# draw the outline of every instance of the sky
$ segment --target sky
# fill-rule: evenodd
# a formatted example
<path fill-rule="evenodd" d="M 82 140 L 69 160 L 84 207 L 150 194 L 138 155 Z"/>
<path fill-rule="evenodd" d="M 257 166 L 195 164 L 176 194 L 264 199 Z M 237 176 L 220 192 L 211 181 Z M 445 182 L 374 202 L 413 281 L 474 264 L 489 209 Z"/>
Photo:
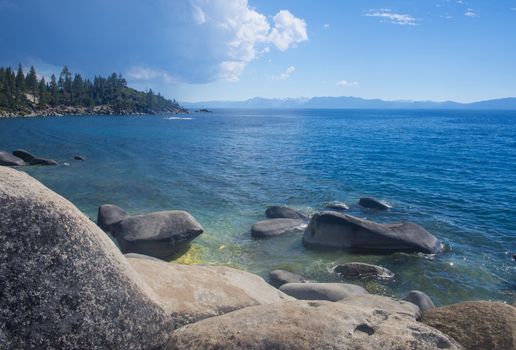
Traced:
<path fill-rule="evenodd" d="M 143 90 L 152 89 L 180 101 L 241 100 L 258 96 L 272 98 L 327 96 L 351 96 L 392 100 L 453 100 L 463 102 L 516 96 L 516 0 L 469 1 L 465 0 L 387 0 L 381 1 L 299 0 L 0 0 L 0 66 L 34 65 L 43 76 L 59 72 L 65 63 L 73 71 L 88 77 L 116 72 L 124 75 L 130 86 Z"/>

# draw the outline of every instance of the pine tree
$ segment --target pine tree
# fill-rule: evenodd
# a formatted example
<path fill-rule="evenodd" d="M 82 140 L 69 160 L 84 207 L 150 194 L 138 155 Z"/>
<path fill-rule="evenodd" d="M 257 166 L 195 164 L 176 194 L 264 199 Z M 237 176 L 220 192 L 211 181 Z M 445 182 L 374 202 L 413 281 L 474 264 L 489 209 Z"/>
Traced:
<path fill-rule="evenodd" d="M 38 92 L 39 102 L 39 106 L 43 108 L 46 106 L 48 99 L 47 86 L 44 77 L 42 77 L 38 84 Z"/>
<path fill-rule="evenodd" d="M 35 104 L 36 100 L 36 93 L 38 89 L 38 81 L 36 71 L 34 67 L 35 66 L 31 66 L 26 78 L 25 81 L 26 90 L 27 88 L 31 93 L 33 97 L 33 101 Z"/>
<path fill-rule="evenodd" d="M 54 74 L 51 75 L 50 90 L 50 97 L 51 105 L 53 106 L 57 106 L 59 103 L 59 94 L 58 96 L 59 90 L 59 86 L 56 80 L 56 78 Z"/>

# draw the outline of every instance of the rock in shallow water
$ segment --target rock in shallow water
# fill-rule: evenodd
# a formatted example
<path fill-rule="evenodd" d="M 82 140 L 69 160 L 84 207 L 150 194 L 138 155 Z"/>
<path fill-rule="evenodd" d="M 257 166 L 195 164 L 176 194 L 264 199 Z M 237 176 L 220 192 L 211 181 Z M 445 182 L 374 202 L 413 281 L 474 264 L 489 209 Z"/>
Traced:
<path fill-rule="evenodd" d="M 0 274 L 1 278 L 0 319 L 0 347 L 4 349 L 67 349 L 90 348 L 105 349 L 136 348 L 161 348 L 174 324 L 159 305 L 155 303 L 155 295 L 130 266 L 113 242 L 100 229 L 69 202 L 24 173 L 0 166 Z"/>
<path fill-rule="evenodd" d="M 346 278 L 352 279 L 369 278 L 386 279 L 390 279 L 394 277 L 394 273 L 384 267 L 365 263 L 353 262 L 339 265 L 334 268 L 334 272 Z"/>
<path fill-rule="evenodd" d="M 304 215 L 298 211 L 284 206 L 272 206 L 268 208 L 267 208 L 265 212 L 266 217 L 273 219 L 278 218 L 298 219 L 302 219 L 306 220 L 309 218 Z"/>
<path fill-rule="evenodd" d="M 368 197 L 362 197 L 364 198 L 360 198 L 359 203 L 360 206 L 371 209 L 380 210 L 386 210 L 391 208 L 391 206 L 384 202 L 374 198 Z"/>
<path fill-rule="evenodd" d="M 25 150 L 21 149 L 20 149 L 13 151 L 13 155 L 22 159 L 27 163 L 31 165 L 58 165 L 58 164 L 55 160 L 37 157 L 33 155 L 29 152 Z"/>
<path fill-rule="evenodd" d="M 425 312 L 435 308 L 435 305 L 427 294 L 423 292 L 415 290 L 413 290 L 406 293 L 408 294 L 401 299 L 412 303 L 416 305 L 420 308 L 422 312 Z"/>
<path fill-rule="evenodd" d="M 192 240 L 203 233 L 204 229 L 195 219 L 192 215 L 184 211 L 177 211 L 171 210 L 140 215 L 130 216 L 111 225 L 111 232 L 116 239 L 123 253 L 138 253 L 155 257 L 166 260 L 170 259 L 176 255 L 185 251 Z"/>
<path fill-rule="evenodd" d="M 408 222 L 389 224 L 380 224 L 348 215 L 332 212 L 321 212 L 313 216 L 303 236 L 303 242 L 306 246 L 333 249 L 347 249 L 364 252 L 388 253 L 397 252 L 419 252 L 433 254 L 441 251 L 441 244 L 439 240 L 419 225 Z"/>
<path fill-rule="evenodd" d="M 22 159 L 4 151 L 0 151 L 0 165 L 5 166 L 21 166 L 25 165 L 25 163 Z"/>
<path fill-rule="evenodd" d="M 273 286 L 278 287 L 288 283 L 304 283 L 307 281 L 304 277 L 294 273 L 288 271 L 282 270 L 274 270 L 269 273 L 270 282 Z"/>
<path fill-rule="evenodd" d="M 280 290 L 286 294 L 301 300 L 315 300 L 338 301 L 350 296 L 365 294 L 369 293 L 363 288 L 357 285 L 341 283 L 288 283 L 281 286 Z"/>
<path fill-rule="evenodd" d="M 421 322 L 435 328 L 452 337 L 467 349 L 475 350 L 482 349 L 516 349 L 516 308 L 510 305 L 498 302 L 482 301 L 471 301 L 438 308 L 435 308 L 424 313 Z"/>
<path fill-rule="evenodd" d="M 272 219 L 260 221 L 256 223 L 252 226 L 251 231 L 252 236 L 256 238 L 260 238 L 276 236 L 289 232 L 299 231 L 303 231 L 306 227 L 306 223 L 304 220 L 296 219 Z"/>
<path fill-rule="evenodd" d="M 121 208 L 115 205 L 109 204 L 104 204 L 99 207 L 98 212 L 97 224 L 102 230 L 110 232 L 113 225 L 122 220 L 130 216 Z"/>
<path fill-rule="evenodd" d="M 447 349 L 451 350 L 462 349 L 453 339 L 432 328 L 416 322 L 413 318 L 371 307 L 362 307 L 322 301 L 293 301 L 282 303 L 249 307 L 222 316 L 210 318 L 181 328 L 173 332 L 166 349 L 252 349 L 256 350 L 289 349 L 303 350 L 307 349 L 360 350 L 378 349 L 387 350 L 424 350 Z"/>

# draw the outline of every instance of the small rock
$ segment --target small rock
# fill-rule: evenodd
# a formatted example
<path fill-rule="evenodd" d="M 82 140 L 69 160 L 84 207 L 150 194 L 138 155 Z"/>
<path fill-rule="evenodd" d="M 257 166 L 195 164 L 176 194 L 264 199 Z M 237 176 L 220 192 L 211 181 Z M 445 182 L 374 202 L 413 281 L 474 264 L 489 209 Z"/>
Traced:
<path fill-rule="evenodd" d="M 109 204 L 105 204 L 100 206 L 98 210 L 98 214 L 97 223 L 99 227 L 105 231 L 110 232 L 114 224 L 130 216 L 121 208 L 115 205 Z"/>
<path fill-rule="evenodd" d="M 0 165 L 7 166 L 21 166 L 25 165 L 25 162 L 20 158 L 16 156 L 4 151 L 0 151 Z"/>
<path fill-rule="evenodd" d="M 365 198 L 360 198 L 359 203 L 360 206 L 371 209 L 380 210 L 386 210 L 391 208 L 391 206 L 382 201 L 369 197 L 363 197 Z"/>
<path fill-rule="evenodd" d="M 338 301 L 350 296 L 364 294 L 368 294 L 368 292 L 363 288 L 357 285 L 341 283 L 288 283 L 281 286 L 279 289 L 286 294 L 301 300 L 317 300 Z"/>
<path fill-rule="evenodd" d="M 73 157 L 74 160 L 83 161 L 86 159 L 82 156 L 78 155 L 77 155 Z"/>
<path fill-rule="evenodd" d="M 278 219 L 272 219 L 260 221 L 256 223 L 252 226 L 251 231 L 252 236 L 256 238 L 260 238 L 276 236 L 289 232 L 302 231 L 306 228 L 306 224 L 304 220 L 296 219 L 290 219 L 280 218 Z"/>
<path fill-rule="evenodd" d="M 13 155 L 22 159 L 27 163 L 31 165 L 58 165 L 58 164 L 55 160 L 37 157 L 33 155 L 29 152 L 25 150 L 21 149 L 20 149 L 13 151 Z"/>
<path fill-rule="evenodd" d="M 288 283 L 305 283 L 306 279 L 302 276 L 288 271 L 282 270 L 274 270 L 269 273 L 270 283 L 274 286 L 279 288 L 281 286 Z"/>
<path fill-rule="evenodd" d="M 300 212 L 288 207 L 282 206 L 272 206 L 268 208 L 267 208 L 265 212 L 266 217 L 267 217 L 272 219 L 277 218 L 303 219 L 305 220 L 308 219 L 308 218 Z"/>
<path fill-rule="evenodd" d="M 426 312 L 436 307 L 435 306 L 435 305 L 427 294 L 423 292 L 415 290 L 411 290 L 413 291 L 409 291 L 407 295 L 401 299 L 412 303 L 416 305 L 420 308 L 422 312 Z"/>
<path fill-rule="evenodd" d="M 349 206 L 346 204 L 341 202 L 335 201 L 328 203 L 325 207 L 329 209 L 340 210 L 349 210 Z"/>
<path fill-rule="evenodd" d="M 346 278 L 355 279 L 366 278 L 389 279 L 394 278 L 394 273 L 384 267 L 365 263 L 356 262 L 352 262 L 341 265 L 335 266 L 334 272 Z"/>

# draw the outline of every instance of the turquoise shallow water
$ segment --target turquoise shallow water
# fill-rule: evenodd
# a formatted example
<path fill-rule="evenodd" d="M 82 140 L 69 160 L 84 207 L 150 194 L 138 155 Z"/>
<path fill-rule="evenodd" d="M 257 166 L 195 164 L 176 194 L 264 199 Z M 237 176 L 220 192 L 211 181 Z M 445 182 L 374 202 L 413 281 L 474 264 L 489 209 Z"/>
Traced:
<path fill-rule="evenodd" d="M 482 111 L 240 110 L 221 110 L 208 114 L 193 114 L 184 119 L 169 119 L 165 116 L 126 117 L 54 117 L 0 120 L 0 150 L 23 148 L 42 156 L 53 158 L 70 166 L 22 168 L 27 172 L 70 200 L 91 218 L 96 219 L 97 207 L 104 203 L 116 204 L 133 213 L 170 209 L 183 209 L 192 213 L 206 229 L 184 261 L 223 264 L 239 267 L 266 276 L 271 269 L 285 268 L 317 281 L 339 281 L 330 271 L 336 264 L 349 261 L 361 261 L 381 264 L 396 273 L 396 279 L 388 283 L 365 283 L 368 290 L 387 295 L 399 296 L 411 289 L 425 290 L 439 305 L 476 298 L 514 301 L 516 294 L 516 263 L 509 254 L 516 252 L 516 112 Z M 301 232 L 266 240 L 253 240 L 250 235 L 250 225 L 262 218 L 265 207 L 275 204 L 286 204 L 309 213 L 322 209 L 325 203 L 334 200 L 343 201 L 351 205 L 350 214 L 381 222 L 408 220 L 418 223 L 441 239 L 446 245 L 445 253 L 435 256 L 400 254 L 380 256 L 306 250 L 301 243 Z M 390 202 L 395 208 L 385 213 L 360 209 L 356 203 L 364 195 L 374 196 Z M 86 156 L 85 163 L 70 160 L 76 154 Z"/>

